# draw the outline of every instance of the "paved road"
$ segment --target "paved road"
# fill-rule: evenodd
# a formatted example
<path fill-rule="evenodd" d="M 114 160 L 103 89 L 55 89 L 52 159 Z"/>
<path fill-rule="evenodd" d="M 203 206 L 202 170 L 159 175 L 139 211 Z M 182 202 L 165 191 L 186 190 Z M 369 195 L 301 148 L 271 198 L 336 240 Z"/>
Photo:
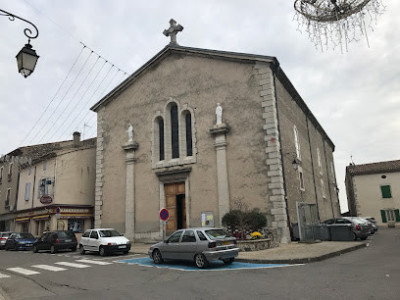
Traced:
<path fill-rule="evenodd" d="M 190 272 L 172 269 L 161 269 L 149 266 L 134 265 L 117 261 L 138 256 L 117 256 L 102 258 L 96 255 L 88 255 L 82 256 L 77 253 L 67 253 L 56 255 L 45 253 L 34 254 L 29 252 L 0 252 L 0 273 L 11 276 L 7 278 L 0 278 L 0 287 L 9 294 L 9 299 L 162 299 L 253 299 L 257 298 L 276 299 L 399 299 L 400 291 L 400 229 L 381 230 L 371 238 L 369 246 L 365 248 L 320 262 L 287 268 L 255 269 L 236 269 L 224 271 Z M 40 274 L 27 275 L 19 274 L 9 268 L 33 269 Z M 49 265 L 66 270 L 55 271 L 43 269 L 43 265 Z M 69 263 L 84 265 L 87 267 L 74 266 Z M 91 261 L 98 261 L 97 265 Z"/>

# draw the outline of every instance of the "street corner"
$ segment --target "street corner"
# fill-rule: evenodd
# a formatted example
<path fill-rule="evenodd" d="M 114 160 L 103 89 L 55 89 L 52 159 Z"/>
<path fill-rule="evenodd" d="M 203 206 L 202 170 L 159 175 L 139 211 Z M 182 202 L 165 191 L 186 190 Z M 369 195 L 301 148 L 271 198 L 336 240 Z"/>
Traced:
<path fill-rule="evenodd" d="M 217 261 L 210 262 L 209 266 L 204 269 L 200 269 L 196 267 L 193 263 L 186 261 L 180 261 L 168 262 L 161 264 L 155 264 L 152 259 L 146 257 L 142 258 L 136 258 L 120 260 L 117 262 L 122 263 L 147 267 L 152 267 L 166 269 L 185 271 L 224 271 L 235 270 L 256 269 L 279 268 L 291 267 L 296 266 L 300 266 L 304 264 L 267 264 L 261 263 L 239 262 L 236 261 L 229 265 L 224 264 L 223 262 Z"/>

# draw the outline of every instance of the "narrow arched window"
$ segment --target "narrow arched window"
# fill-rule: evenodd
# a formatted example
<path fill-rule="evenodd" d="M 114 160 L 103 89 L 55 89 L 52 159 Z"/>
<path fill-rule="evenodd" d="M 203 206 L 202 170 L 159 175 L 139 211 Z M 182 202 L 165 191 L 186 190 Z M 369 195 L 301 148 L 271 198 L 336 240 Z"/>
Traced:
<path fill-rule="evenodd" d="M 172 154 L 172 158 L 179 158 L 179 134 L 178 115 L 178 108 L 176 104 L 172 104 L 171 107 L 170 111 L 171 119 L 171 138 Z"/>
<path fill-rule="evenodd" d="M 187 156 L 191 156 L 193 155 L 192 136 L 192 120 L 190 112 L 188 112 L 185 116 L 185 122 L 186 128 L 185 126 L 186 132 L 186 154 Z"/>
<path fill-rule="evenodd" d="M 294 126 L 294 134 L 295 144 L 296 154 L 297 158 L 301 160 L 301 156 L 300 145 L 299 135 L 298 130 L 296 126 Z"/>
<path fill-rule="evenodd" d="M 165 159 L 164 139 L 164 123 L 163 119 L 160 118 L 158 121 L 159 137 L 158 136 L 159 142 L 159 160 L 161 161 Z"/>

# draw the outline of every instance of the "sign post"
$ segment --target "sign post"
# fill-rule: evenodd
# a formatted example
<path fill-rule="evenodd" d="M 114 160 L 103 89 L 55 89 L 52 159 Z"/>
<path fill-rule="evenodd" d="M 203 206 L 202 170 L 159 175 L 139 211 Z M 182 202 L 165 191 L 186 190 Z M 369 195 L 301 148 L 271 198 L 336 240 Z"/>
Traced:
<path fill-rule="evenodd" d="M 160 211 L 160 219 L 162 220 L 163 224 L 163 242 L 165 239 L 165 233 L 166 229 L 165 229 L 167 221 L 169 217 L 169 213 L 167 209 L 166 210 L 165 208 Z"/>
<path fill-rule="evenodd" d="M 58 230 L 59 225 L 60 213 L 60 207 L 58 207 L 56 208 L 56 212 L 57 226 L 57 232 Z"/>

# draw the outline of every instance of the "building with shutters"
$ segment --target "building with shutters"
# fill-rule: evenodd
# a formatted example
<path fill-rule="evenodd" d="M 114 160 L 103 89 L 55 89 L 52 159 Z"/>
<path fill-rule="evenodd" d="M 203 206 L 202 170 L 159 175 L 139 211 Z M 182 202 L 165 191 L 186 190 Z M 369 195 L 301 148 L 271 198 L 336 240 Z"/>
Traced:
<path fill-rule="evenodd" d="M 345 180 L 349 212 L 350 216 L 363 216 L 374 217 L 377 221 L 378 225 L 394 225 L 400 222 L 400 187 L 398 183 L 400 182 L 400 160 L 373 163 L 356 165 L 352 164 L 346 167 L 346 176 Z"/>
<path fill-rule="evenodd" d="M 14 173 L 9 181 L 4 179 L 0 185 L 1 190 L 0 197 L 0 206 L 4 206 L 5 212 L 0 214 L 1 226 L 6 230 L 21 232 L 29 232 L 38 237 L 46 230 L 72 230 L 78 235 L 93 225 L 93 206 L 94 202 L 96 139 L 80 140 L 80 133 L 75 132 L 72 140 L 22 147 L 11 152 L 0 166 L 0 170 L 8 170 L 11 163 Z M 13 202 L 3 202 L 8 198 L 2 197 L 3 189 L 11 191 Z"/>

